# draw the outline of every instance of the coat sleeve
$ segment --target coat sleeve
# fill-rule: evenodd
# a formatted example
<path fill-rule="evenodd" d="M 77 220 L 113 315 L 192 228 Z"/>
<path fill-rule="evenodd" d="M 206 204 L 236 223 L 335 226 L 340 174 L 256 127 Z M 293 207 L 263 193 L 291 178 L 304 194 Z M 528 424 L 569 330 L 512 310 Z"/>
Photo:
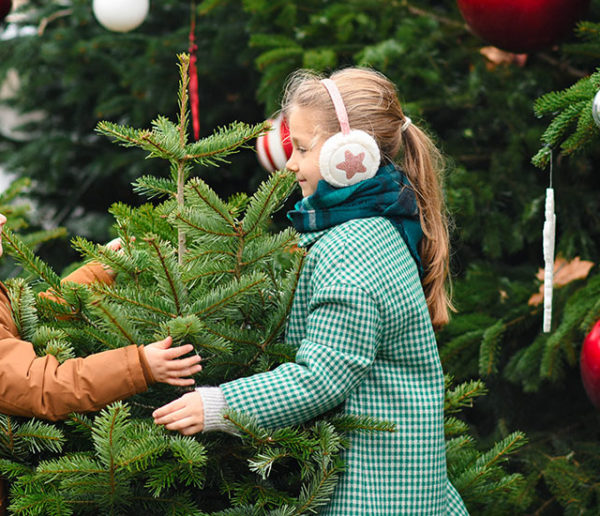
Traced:
<path fill-rule="evenodd" d="M 54 356 L 48 355 L 38 358 L 31 343 L 20 339 L 13 320 L 9 301 L 3 289 L 0 293 L 0 411 L 7 414 L 56 420 L 65 418 L 70 412 L 84 412 L 98 410 L 112 402 L 146 390 L 151 377 L 146 369 L 143 347 L 134 345 L 91 355 L 85 358 L 68 359 L 61 365 Z M 64 279 L 86 283 L 106 279 L 106 272 L 98 265 L 86 266 Z"/>
<path fill-rule="evenodd" d="M 232 408 L 255 416 L 261 425 L 269 427 L 280 427 L 304 422 L 338 405 L 346 399 L 369 371 L 376 355 L 381 338 L 382 325 L 379 310 L 370 295 L 357 286 L 337 283 L 325 286 L 312 295 L 307 322 L 307 332 L 297 353 L 296 362 L 283 364 L 272 371 L 237 380 L 221 385 L 228 405 Z"/>
<path fill-rule="evenodd" d="M 61 280 L 61 283 L 70 282 L 87 285 L 97 282 L 108 284 L 112 284 L 114 280 L 113 274 L 97 262 L 92 262 L 77 269 Z M 51 289 L 40 293 L 38 296 L 53 299 L 51 300 L 60 302 L 61 300 L 56 293 Z"/>

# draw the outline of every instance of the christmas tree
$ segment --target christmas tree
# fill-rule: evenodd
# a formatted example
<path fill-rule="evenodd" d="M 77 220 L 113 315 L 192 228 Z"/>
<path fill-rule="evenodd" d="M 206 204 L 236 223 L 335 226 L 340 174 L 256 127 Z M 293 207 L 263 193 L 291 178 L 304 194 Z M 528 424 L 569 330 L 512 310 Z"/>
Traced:
<path fill-rule="evenodd" d="M 225 202 L 199 177 L 191 177 L 194 164 L 216 165 L 265 130 L 265 125 L 234 124 L 196 142 L 187 143 L 187 56 L 181 55 L 178 123 L 159 116 L 148 131 L 102 122 L 97 129 L 126 146 L 140 146 L 152 157 L 170 161 L 170 177 L 144 176 L 137 181 L 134 188 L 147 197 L 165 200 L 134 207 L 116 203 L 111 210 L 125 249 L 120 253 L 77 237 L 73 243 L 87 259 L 98 261 L 118 272 L 115 284 L 85 286 L 60 282 L 59 277 L 9 230 L 5 235 L 8 247 L 37 281 L 36 288 L 51 287 L 58 297 L 36 298 L 32 285 L 21 278 L 9 282 L 12 305 L 22 307 L 15 316 L 20 334 L 34 342 L 40 352 L 53 353 L 60 359 L 172 335 L 176 343 L 191 342 L 206 362 L 197 382 L 216 385 L 231 379 L 264 371 L 294 358 L 294 352 L 281 337 L 304 254 L 295 247 L 296 237 L 294 230 L 270 231 L 270 217 L 289 195 L 295 181 L 287 171 L 274 174 L 251 197 L 240 193 Z M 350 432 L 394 432 L 394 425 L 364 416 L 350 417 L 331 412 L 301 426 L 272 430 L 259 427 L 251 417 L 231 411 L 227 417 L 240 436 L 217 433 L 185 437 L 171 434 L 152 424 L 151 410 L 178 395 L 175 389 L 163 386 L 108 408 L 95 416 L 73 415 L 62 425 L 5 416 L 0 417 L 2 431 L 0 471 L 10 480 L 11 514 L 130 514 L 141 509 L 150 514 L 312 514 L 327 501 L 344 466 L 340 454 L 348 444 L 345 435 Z M 475 447 L 466 425 L 454 416 L 486 390 L 481 382 L 474 381 L 452 386 L 449 378 L 446 401 L 449 474 L 471 507 L 498 514 L 522 505 L 523 477 L 505 472 L 503 464 L 526 441 L 518 431 L 482 452 Z"/>
<path fill-rule="evenodd" d="M 325 71 L 350 64 L 369 65 L 381 70 L 397 84 L 407 113 L 415 123 L 428 126 L 451 161 L 446 183 L 447 199 L 454 220 L 453 243 L 454 298 L 458 311 L 439 338 L 444 369 L 459 382 L 484 380 L 488 393 L 460 416 L 475 437 L 468 446 L 480 451 L 522 429 L 529 443 L 509 461 L 508 472 L 521 472 L 527 480 L 521 510 L 514 508 L 504 513 L 595 513 L 597 506 L 598 415 L 582 388 L 577 362 L 582 340 L 597 317 L 598 290 L 600 185 L 595 165 L 600 158 L 591 111 L 600 52 L 597 30 L 600 2 L 593 0 L 576 36 L 525 56 L 498 52 L 470 32 L 454 0 L 369 1 L 211 0 L 197 5 L 202 131 L 237 120 L 259 121 L 274 112 L 287 73 L 303 66 Z M 140 202 L 125 185 L 138 176 L 142 150 L 123 152 L 91 133 L 97 121 L 106 118 L 137 127 L 147 127 L 157 111 L 174 115 L 171 93 L 177 80 L 167 73 L 175 52 L 187 49 L 189 3 L 170 0 L 154 3 L 146 22 L 130 34 L 109 34 L 94 21 L 89 1 L 73 0 L 66 15 L 62 3 L 33 0 L 23 9 L 28 18 L 11 24 L 45 30 L 0 41 L 0 77 L 11 67 L 22 77 L 22 92 L 9 102 L 27 111 L 42 109 L 53 116 L 30 125 L 38 141 L 21 143 L 0 136 L 0 160 L 16 173 L 34 176 L 37 198 L 50 202 L 55 193 L 70 188 L 68 230 L 98 241 L 106 240 L 111 219 L 105 208 L 116 199 L 133 206 Z M 563 267 L 554 279 L 564 285 L 554 291 L 552 333 L 542 333 L 542 307 L 533 296 L 541 286 L 538 271 L 543 264 L 542 230 L 551 154 L 557 218 L 556 253 Z M 252 152 L 241 152 L 209 179 L 212 187 L 226 198 L 237 191 L 254 191 L 262 174 Z M 164 177 L 159 160 L 149 160 L 144 168 L 151 176 Z M 61 268 L 67 265 L 46 247 L 42 252 Z M 486 510 L 471 504 L 474 515 Z M 450 470 L 455 461 L 449 449 Z M 60 256 L 74 257 L 61 249 Z"/>

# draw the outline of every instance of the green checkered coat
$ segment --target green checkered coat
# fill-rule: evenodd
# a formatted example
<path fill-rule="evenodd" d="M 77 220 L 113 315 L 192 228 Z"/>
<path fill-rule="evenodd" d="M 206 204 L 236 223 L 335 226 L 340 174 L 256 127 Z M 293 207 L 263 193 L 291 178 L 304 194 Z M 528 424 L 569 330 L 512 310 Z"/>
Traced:
<path fill-rule="evenodd" d="M 370 416 L 397 423 L 397 432 L 357 433 L 351 436 L 351 446 L 344 454 L 347 470 L 342 474 L 331 501 L 320 513 L 326 515 L 349 516 L 467 514 L 461 499 L 447 479 L 443 419 L 444 381 L 435 338 L 415 263 L 399 233 L 387 219 L 377 217 L 350 221 L 326 230 L 302 235 L 301 245 L 310 248 L 299 282 L 287 327 L 287 341 L 298 347 L 296 362 L 284 364 L 272 371 L 237 380 L 221 385 L 227 402 L 232 408 L 255 415 L 263 426 L 276 427 L 299 424 L 343 403 L 343 412 Z"/>

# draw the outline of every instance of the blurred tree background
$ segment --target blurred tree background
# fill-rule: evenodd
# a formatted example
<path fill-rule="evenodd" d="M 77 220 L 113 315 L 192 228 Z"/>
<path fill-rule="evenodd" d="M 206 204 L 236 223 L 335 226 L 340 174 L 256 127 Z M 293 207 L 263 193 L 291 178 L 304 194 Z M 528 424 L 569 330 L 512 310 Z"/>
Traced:
<path fill-rule="evenodd" d="M 146 128 L 157 113 L 174 114 L 173 93 L 177 88 L 176 53 L 187 50 L 191 11 L 195 11 L 202 135 L 235 120 L 257 123 L 276 111 L 286 75 L 302 66 L 324 71 L 347 65 L 368 65 L 382 71 L 397 84 L 406 114 L 417 124 L 430 130 L 448 158 L 447 197 L 452 216 L 454 292 L 457 311 L 451 324 L 440 334 L 440 350 L 445 370 L 459 380 L 483 378 L 490 393 L 467 414 L 478 440 L 486 445 L 518 429 L 526 432 L 530 444 L 511 461 L 511 468 L 527 476 L 530 514 L 598 514 L 600 475 L 599 417 L 582 388 L 578 360 L 582 339 L 600 315 L 600 190 L 598 130 L 591 121 L 592 92 L 600 83 L 588 80 L 600 64 L 600 36 L 594 23 L 585 24 L 559 44 L 525 55 L 501 54 L 470 32 L 453 0 L 208 0 L 197 5 L 177 0 L 154 1 L 146 20 L 137 30 L 123 34 L 106 31 L 93 17 L 91 0 L 50 1 L 32 0 L 12 14 L 0 45 L 0 82 L 16 71 L 20 88 L 2 103 L 22 113 L 43 113 L 23 126 L 19 135 L 0 129 L 0 166 L 14 175 L 33 179 L 28 195 L 37 206 L 33 225 L 44 229 L 66 226 L 68 233 L 100 241 L 109 239 L 112 220 L 107 208 L 117 200 L 134 205 L 141 200 L 132 193 L 131 182 L 142 174 L 166 175 L 159 162 L 145 161 L 140 151 L 120 149 L 93 132 L 99 120 Z M 532 165 L 544 133 L 559 109 L 543 103 L 544 96 L 587 80 L 582 105 L 561 121 L 561 135 L 543 139 L 553 147 L 553 186 L 556 193 L 557 253 L 570 268 L 563 269 L 563 286 L 555 291 L 553 332 L 542 334 L 542 307 L 530 298 L 539 288 L 538 269 L 543 266 L 542 241 L 545 190 L 549 183 L 549 169 Z M 251 191 L 266 175 L 249 149 L 231 158 L 231 163 L 203 178 L 224 197 L 239 191 Z M 77 258 L 64 239 L 45 244 L 39 252 L 60 269 Z M 572 145 L 560 151 L 560 144 L 577 122 L 586 132 L 586 146 Z M 600 1 L 592 0 L 585 20 L 600 20 Z"/>

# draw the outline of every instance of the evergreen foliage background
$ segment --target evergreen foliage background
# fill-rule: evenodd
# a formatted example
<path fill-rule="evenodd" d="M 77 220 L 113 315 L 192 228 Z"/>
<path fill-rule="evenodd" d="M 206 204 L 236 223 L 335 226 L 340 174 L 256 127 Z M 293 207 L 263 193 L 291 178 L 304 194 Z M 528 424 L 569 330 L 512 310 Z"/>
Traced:
<path fill-rule="evenodd" d="M 101 122 L 97 130 L 127 147 L 145 148 L 149 156 L 170 161 L 170 178 L 143 176 L 134 186 L 147 197 L 165 200 L 133 208 L 118 202 L 111 208 L 124 250 L 118 253 L 79 237 L 73 243 L 85 257 L 109 266 L 118 275 L 114 285 L 60 283 L 59 276 L 10 230 L 5 230 L 5 245 L 34 279 L 31 284 L 22 278 L 9 280 L 8 287 L 19 333 L 34 344 L 39 353 L 53 353 L 60 360 L 135 343 L 153 341 L 170 334 L 176 343 L 191 342 L 206 362 L 198 384 L 218 384 L 243 376 L 263 372 L 293 358 L 294 350 L 281 339 L 304 255 L 296 246 L 297 236 L 290 228 L 276 233 L 269 231 L 272 215 L 287 199 L 295 182 L 289 171 L 273 174 L 251 197 L 241 193 L 224 202 L 203 180 L 191 176 L 194 164 L 217 164 L 265 130 L 264 124 L 249 126 L 238 122 L 194 143 L 187 142 L 187 56 L 181 55 L 180 112 L 177 124 L 160 115 L 149 130 Z M 348 444 L 348 432 L 395 432 L 395 425 L 363 415 L 349 416 L 333 411 L 303 425 L 273 430 L 259 427 L 252 417 L 231 411 L 226 416 L 241 439 L 218 433 L 179 437 L 153 425 L 151 410 L 181 394 L 181 390 L 159 386 L 124 403 L 115 403 L 94 418 L 74 414 L 65 424 L 48 424 L 0 415 L 0 472 L 11 481 L 11 514 L 130 514 L 143 508 L 148 514 L 270 514 L 274 515 L 313 514 L 328 501 L 344 464 L 339 455 Z M 466 382 L 452 388 L 448 377 L 446 399 L 449 475 L 471 505 L 495 514 L 523 506 L 524 476 L 504 472 L 504 462 L 526 442 L 522 432 L 513 432 L 484 452 L 475 446 L 467 425 L 452 416 L 485 391 L 481 382 Z M 54 290 L 55 297 L 37 297 L 33 286 Z"/>
<path fill-rule="evenodd" d="M 553 333 L 541 334 L 541 309 L 527 302 L 540 285 L 534 274 L 543 264 L 541 238 L 544 193 L 549 181 L 547 143 L 553 148 L 557 222 L 557 254 L 600 263 L 600 181 L 595 164 L 599 162 L 598 129 L 591 120 L 591 101 L 598 87 L 600 2 L 592 0 L 587 22 L 579 25 L 578 34 L 559 46 L 528 56 L 525 66 L 492 63 L 479 51 L 485 43 L 469 34 L 453 0 L 352 0 L 348 1 L 296 0 L 209 0 L 198 5 L 198 30 L 202 135 L 236 120 L 257 124 L 276 109 L 285 77 L 300 65 L 322 70 L 351 64 L 372 65 L 396 82 L 407 113 L 417 124 L 429 128 L 448 157 L 447 196 L 454 223 L 454 291 L 458 312 L 439 338 L 444 369 L 458 382 L 484 379 L 488 393 L 460 418 L 470 424 L 476 449 L 490 449 L 517 430 L 526 432 L 528 443 L 509 463 L 508 470 L 524 474 L 526 490 L 518 491 L 523 512 L 542 514 L 594 514 L 598 507 L 598 414 L 582 391 L 577 362 L 582 339 L 600 314 L 598 264 L 587 277 L 555 290 Z M 142 151 L 117 149 L 92 131 L 102 118 L 133 127 L 148 127 L 159 112 L 172 118 L 177 79 L 172 72 L 175 54 L 186 49 L 190 3 L 173 0 L 154 2 L 148 19 L 137 31 L 124 35 L 105 32 L 93 19 L 90 1 L 74 0 L 67 5 L 71 13 L 48 22 L 43 34 L 0 41 L 0 76 L 16 67 L 23 83 L 18 97 L 8 102 L 24 111 L 41 109 L 49 115 L 29 128 L 36 139 L 26 143 L 0 138 L 0 162 L 10 170 L 33 179 L 32 198 L 38 201 L 47 228 L 65 224 L 69 232 L 97 241 L 107 240 L 112 220 L 107 208 L 116 200 L 135 207 L 141 202 L 128 185 L 142 174 L 163 178 L 169 174 L 161 160 L 144 160 Z M 237 191 L 253 192 L 264 175 L 251 151 L 232 156 L 232 163 L 198 173 L 224 198 Z M 42 19 L 65 9 L 65 3 L 30 1 L 38 10 L 27 15 L 36 27 Z M 76 258 L 55 243 L 40 250 L 59 270 Z M 488 514 L 478 505 L 473 513 Z"/>

